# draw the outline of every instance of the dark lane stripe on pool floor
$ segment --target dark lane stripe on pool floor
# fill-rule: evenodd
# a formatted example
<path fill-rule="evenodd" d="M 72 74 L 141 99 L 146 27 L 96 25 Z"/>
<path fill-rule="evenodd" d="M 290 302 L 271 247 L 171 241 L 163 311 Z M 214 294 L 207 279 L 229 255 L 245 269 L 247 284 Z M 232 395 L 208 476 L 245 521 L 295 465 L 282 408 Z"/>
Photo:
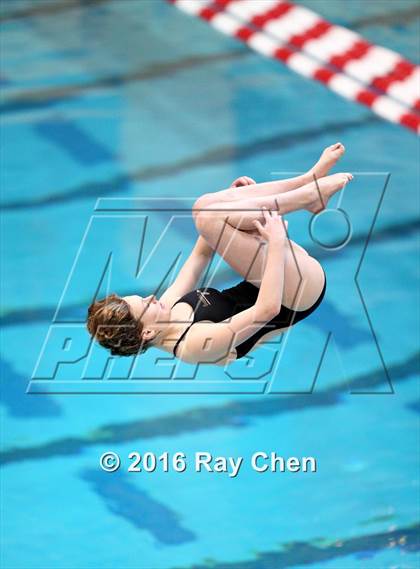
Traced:
<path fill-rule="evenodd" d="M 389 26 L 405 24 L 413 24 L 420 15 L 420 7 L 416 5 L 403 10 L 399 10 L 382 14 L 376 14 L 357 19 L 347 24 L 353 29 L 358 29 L 370 26 Z"/>
<path fill-rule="evenodd" d="M 230 61 L 253 55 L 249 50 L 240 46 L 233 50 L 220 53 L 201 55 L 194 55 L 171 62 L 155 62 L 145 69 L 133 71 L 129 73 L 111 75 L 84 82 L 63 86 L 27 91 L 22 94 L 6 99 L 0 106 L 0 113 L 4 115 L 14 113 L 31 111 L 50 107 L 62 102 L 71 100 L 88 91 L 92 90 L 122 87 L 130 83 L 143 81 L 161 77 L 166 77 L 174 73 L 214 63 Z"/>
<path fill-rule="evenodd" d="M 3 202 L 0 206 L 1 211 L 12 211 L 45 207 L 78 200 L 94 199 L 110 195 L 114 195 L 127 190 L 127 185 L 131 182 L 148 181 L 176 175 L 194 168 L 225 164 L 232 161 L 236 161 L 285 148 L 290 149 L 307 141 L 313 141 L 314 138 L 336 133 L 341 135 L 347 130 L 358 129 L 381 122 L 379 118 L 372 115 L 366 115 L 361 118 L 347 121 L 326 123 L 317 127 L 289 133 L 282 132 L 270 137 L 262 138 L 247 144 L 240 145 L 228 144 L 208 150 L 198 155 L 183 159 L 173 163 L 147 167 L 131 173 L 118 175 L 113 178 L 89 183 L 65 191 L 25 200 Z"/>
<path fill-rule="evenodd" d="M 49 396 L 29 401 L 27 397 L 22 396 L 26 390 L 28 382 L 27 376 L 21 373 L 4 359 L 0 357 L 0 402 L 6 408 L 9 415 L 23 421 L 32 419 L 35 417 L 57 417 L 62 415 L 62 408 L 57 398 Z"/>
<path fill-rule="evenodd" d="M 60 2 L 50 0 L 49 2 L 43 3 L 32 1 L 32 3 L 23 9 L 6 11 L 0 15 L 0 22 L 4 23 L 10 21 L 41 16 L 47 16 L 57 14 L 69 10 L 94 7 L 109 2 L 109 0 L 63 0 Z"/>
<path fill-rule="evenodd" d="M 350 380 L 335 384 L 325 389 L 309 394 L 275 396 L 268 395 L 255 399 L 245 399 L 229 402 L 219 406 L 193 408 L 177 413 L 122 423 L 107 424 L 81 436 L 59 438 L 37 446 L 15 447 L 0 454 L 0 465 L 35 460 L 43 460 L 60 456 L 73 456 L 82 453 L 84 449 L 92 446 L 108 444 L 121 444 L 130 441 L 151 439 L 163 437 L 174 437 L 187 433 L 195 433 L 214 429 L 229 428 L 239 429 L 248 426 L 248 419 L 261 418 L 302 411 L 307 411 L 312 408 L 325 408 L 344 403 L 345 395 L 369 385 L 370 390 L 385 384 L 383 367 L 354 377 Z M 414 352 L 404 360 L 388 366 L 388 372 L 393 384 L 402 383 L 418 373 L 420 352 Z"/>
<path fill-rule="evenodd" d="M 335 559 L 354 555 L 360 560 L 366 560 L 383 550 L 395 547 L 404 552 L 414 553 L 420 550 L 419 536 L 420 525 L 414 524 L 400 528 L 382 532 L 352 537 L 348 539 L 337 539 L 328 545 L 317 544 L 301 541 L 281 544 L 283 550 L 262 551 L 256 552 L 254 559 L 219 563 L 213 559 L 207 563 L 198 565 L 178 566 L 173 569 L 285 569 L 303 565 L 315 568 L 319 567 L 318 563 L 324 563 Z M 350 567 L 346 564 L 333 566 L 328 564 L 332 569 L 338 569 L 345 566 Z M 410 567 L 404 563 L 401 567 Z M 327 536 L 324 541 L 331 541 Z"/>
<path fill-rule="evenodd" d="M 34 130 L 39 137 L 44 139 L 54 146 L 59 147 L 62 152 L 67 154 L 68 158 L 76 162 L 83 167 L 89 167 L 115 160 L 115 156 L 110 152 L 106 146 L 89 134 L 89 132 L 72 120 L 62 118 L 58 121 L 52 120 L 43 120 L 34 125 Z"/>
<path fill-rule="evenodd" d="M 96 469 L 85 469 L 78 475 L 87 483 L 98 497 L 103 500 L 105 506 L 112 515 L 121 517 L 136 528 L 148 532 L 156 541 L 165 546 L 175 546 L 197 540 L 195 534 L 188 529 L 183 527 L 178 513 L 172 510 L 162 502 L 154 498 L 147 492 L 134 483 L 126 473 L 121 472 L 115 473 L 111 476 L 106 472 Z"/>

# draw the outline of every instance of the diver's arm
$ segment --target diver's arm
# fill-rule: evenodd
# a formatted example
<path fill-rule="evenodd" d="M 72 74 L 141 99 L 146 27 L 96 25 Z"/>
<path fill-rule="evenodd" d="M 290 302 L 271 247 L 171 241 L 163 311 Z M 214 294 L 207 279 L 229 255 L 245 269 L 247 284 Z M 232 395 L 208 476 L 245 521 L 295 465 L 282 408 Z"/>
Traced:
<path fill-rule="evenodd" d="M 194 326 L 178 350 L 177 356 L 187 362 L 216 363 L 225 359 L 231 350 L 248 339 L 280 313 L 282 302 L 284 283 L 284 271 L 287 222 L 282 223 L 282 218 L 276 214 L 270 215 L 264 211 L 265 223 L 264 228 L 259 222 L 255 224 L 260 234 L 268 243 L 267 257 L 257 299 L 254 305 L 221 322 L 215 323 L 201 322 Z"/>
<path fill-rule="evenodd" d="M 167 303 L 174 303 L 180 297 L 196 288 L 204 271 L 207 267 L 212 257 L 213 251 L 204 238 L 200 234 L 189 256 L 183 265 L 172 285 L 165 291 L 160 300 Z"/>
<path fill-rule="evenodd" d="M 277 224 L 274 224 L 274 229 L 269 237 L 267 237 L 267 255 L 266 262 L 255 306 L 258 312 L 271 314 L 272 318 L 279 313 L 282 305 L 284 281 L 285 247 L 286 241 L 280 216 L 276 218 Z"/>
<path fill-rule="evenodd" d="M 211 257 L 213 253 L 213 249 L 201 235 L 199 235 L 199 236 L 194 247 L 193 252 L 195 251 L 197 254 L 204 255 L 210 257 Z"/>

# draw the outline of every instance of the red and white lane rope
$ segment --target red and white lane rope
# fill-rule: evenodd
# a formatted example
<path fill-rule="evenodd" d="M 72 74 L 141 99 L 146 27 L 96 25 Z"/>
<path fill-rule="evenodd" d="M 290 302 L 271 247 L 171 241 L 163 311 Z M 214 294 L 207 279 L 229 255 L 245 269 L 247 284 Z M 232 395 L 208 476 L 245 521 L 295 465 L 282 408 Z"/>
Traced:
<path fill-rule="evenodd" d="M 265 56 L 277 59 L 299 74 L 323 83 L 339 95 L 367 106 L 384 119 L 397 123 L 420 133 L 420 116 L 413 108 L 409 108 L 401 102 L 402 98 L 396 101 L 372 83 L 378 78 L 378 64 L 370 76 L 369 84 L 361 85 L 360 80 L 347 74 L 346 65 L 352 61 L 347 54 L 347 64 L 341 59 L 342 66 L 333 64 L 332 60 L 336 62 L 337 53 L 350 52 L 349 39 L 334 51 L 329 47 L 329 61 L 323 65 L 319 62 L 319 50 L 316 58 L 303 51 L 298 44 L 308 45 L 314 41 L 305 42 L 304 37 L 316 36 L 321 39 L 321 31 L 326 25 L 321 25 L 314 31 L 315 22 L 318 15 L 311 11 L 306 20 L 306 30 L 300 21 L 301 15 L 297 10 L 293 18 L 288 20 L 288 41 L 279 40 L 278 28 L 282 17 L 298 8 L 306 9 L 287 2 L 272 0 L 168 0 L 182 10 L 201 18 L 223 33 L 241 40 L 254 50 Z M 406 86 L 403 90 L 407 99 L 414 100 L 415 87 L 411 90 Z M 402 82 L 397 80 L 394 85 L 389 80 L 388 92 Z M 380 73 L 386 73 L 388 68 L 382 65 Z M 408 80 L 415 86 L 414 75 Z M 323 53 L 327 53 L 326 41 Z M 277 33 L 274 32 L 277 24 Z"/>
<path fill-rule="evenodd" d="M 251 25 L 296 49 L 301 50 L 322 63 L 328 65 L 381 92 L 386 93 L 408 107 L 420 112 L 420 68 L 393 51 L 370 43 L 358 34 L 344 27 L 332 24 L 310 9 L 287 1 L 279 0 L 213 0 L 214 4 L 227 11 L 247 25 Z"/>

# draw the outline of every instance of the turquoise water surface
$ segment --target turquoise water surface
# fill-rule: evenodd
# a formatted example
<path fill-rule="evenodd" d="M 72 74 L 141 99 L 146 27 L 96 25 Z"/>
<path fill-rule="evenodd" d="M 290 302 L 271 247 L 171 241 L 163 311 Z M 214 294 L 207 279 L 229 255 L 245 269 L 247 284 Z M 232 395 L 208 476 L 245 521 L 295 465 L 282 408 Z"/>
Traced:
<path fill-rule="evenodd" d="M 418 522 L 419 518 L 418 257 L 419 170 L 417 138 L 411 131 L 384 121 L 363 107 L 338 97 L 323 86 L 303 78 L 160 0 L 35 1 L 19 0 L 2 3 L 1 69 L 2 307 L 2 567 L 9 569 L 174 569 L 184 568 L 245 569 L 293 568 L 340 569 L 418 568 Z M 295 328 L 276 371 L 274 393 L 201 393 L 157 394 L 26 394 L 27 387 L 98 198 L 163 198 L 166 204 L 188 208 L 200 194 L 225 188 L 241 174 L 263 181 L 309 168 L 325 146 L 340 140 L 348 149 L 339 169 L 356 174 L 341 201 L 354 227 L 350 242 L 337 252 L 323 249 L 310 238 L 308 211 L 288 215 L 290 236 L 320 259 L 328 276 L 328 291 L 320 309 Z M 64 296 L 61 308 L 65 321 L 83 322 L 103 249 L 109 241 L 123 252 L 113 268 L 113 288 L 124 293 L 150 294 L 156 273 L 150 272 L 136 285 L 132 270 L 138 254 L 141 223 L 131 217 L 122 223 L 121 211 L 95 234 L 75 281 Z M 418 59 L 419 20 L 415 1 L 309 0 L 303 4 L 414 61 Z M 244 457 L 245 464 L 236 478 L 220 473 L 173 472 L 127 473 L 129 452 L 185 453 L 190 465 L 196 451 L 209 451 L 215 456 Z M 317 458 L 318 473 L 257 473 L 248 464 L 256 451 Z M 197 237 L 190 219 L 170 227 L 171 247 L 188 252 Z M 97 464 L 102 453 L 111 450 L 126 458 L 123 467 L 115 474 L 103 473 Z M 149 217 L 147 251 L 165 230 L 167 218 L 159 211 Z M 219 266 L 214 285 L 225 289 L 239 279 L 226 265 Z M 157 352 L 144 357 L 144 377 L 165 377 L 165 367 L 153 365 Z M 221 368 L 206 368 L 202 378 L 225 385 L 233 383 Z M 341 229 L 341 219 L 324 219 L 317 229 L 319 239 Z M 256 369 L 268 369 L 275 346 L 254 352 Z M 231 377 L 255 378 L 254 370 L 236 362 Z M 318 360 L 322 362 L 312 394 L 307 393 Z M 320 355 L 330 332 L 332 337 L 321 361 Z M 170 256 L 158 258 L 157 271 Z"/>

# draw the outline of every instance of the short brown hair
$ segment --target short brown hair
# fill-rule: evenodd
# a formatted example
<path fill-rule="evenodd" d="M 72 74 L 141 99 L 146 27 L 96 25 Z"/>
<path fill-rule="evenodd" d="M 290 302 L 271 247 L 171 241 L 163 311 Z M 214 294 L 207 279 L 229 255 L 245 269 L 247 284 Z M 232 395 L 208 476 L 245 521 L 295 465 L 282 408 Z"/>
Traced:
<path fill-rule="evenodd" d="M 130 310 L 128 303 L 116 294 L 111 294 L 103 299 L 92 303 L 88 310 L 87 328 L 91 335 L 104 347 L 110 350 L 112 355 L 129 356 L 144 352 L 147 348 L 147 344 L 142 340 L 141 335 L 143 329 L 143 325 L 140 320 L 135 319 Z"/>

